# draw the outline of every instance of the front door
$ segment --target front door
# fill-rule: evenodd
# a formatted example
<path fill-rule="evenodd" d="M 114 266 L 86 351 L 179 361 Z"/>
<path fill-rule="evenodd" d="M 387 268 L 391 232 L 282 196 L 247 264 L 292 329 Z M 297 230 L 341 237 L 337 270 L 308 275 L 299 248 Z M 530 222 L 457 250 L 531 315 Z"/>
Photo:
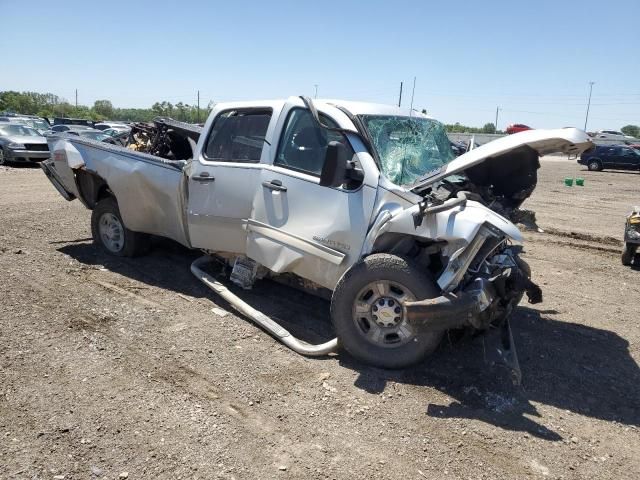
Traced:
<path fill-rule="evenodd" d="M 248 226 L 247 255 L 277 273 L 292 272 L 330 289 L 334 288 L 337 281 L 347 268 L 358 260 L 371 217 L 377 188 L 364 183 L 336 188 L 319 186 L 319 178 L 324 162 L 326 148 L 329 141 L 342 141 L 352 153 L 352 158 L 358 158 L 346 136 L 341 133 L 328 131 L 318 127 L 309 110 L 293 105 L 288 105 L 283 113 L 286 117 L 280 128 L 281 133 L 272 164 L 266 165 L 261 172 L 260 182 L 253 201 L 253 210 Z M 324 124 L 336 125 L 330 118 L 321 114 Z"/>
<path fill-rule="evenodd" d="M 203 145 L 201 158 L 193 162 L 189 178 L 188 215 L 190 242 L 193 247 L 220 252 L 245 253 L 246 241 L 246 224 L 252 210 L 253 200 L 261 178 L 261 170 L 263 166 L 260 162 L 263 155 L 269 155 L 267 142 L 265 141 L 273 114 L 272 109 L 267 107 L 223 111 L 216 116 L 211 127 L 210 132 Z"/>

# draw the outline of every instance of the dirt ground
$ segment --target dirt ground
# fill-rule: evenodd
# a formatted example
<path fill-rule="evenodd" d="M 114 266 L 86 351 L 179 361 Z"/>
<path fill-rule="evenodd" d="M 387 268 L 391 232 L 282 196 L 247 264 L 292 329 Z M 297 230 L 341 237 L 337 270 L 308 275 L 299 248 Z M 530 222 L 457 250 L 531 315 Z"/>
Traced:
<path fill-rule="evenodd" d="M 621 266 L 620 255 L 624 215 L 633 203 L 640 203 L 640 173 L 582 171 L 573 161 L 543 161 L 538 189 L 525 206 L 536 210 L 539 224 L 547 233 L 526 233 L 525 256 L 545 293 L 543 304 L 519 307 L 512 322 L 524 379 L 522 388 L 512 386 L 504 369 L 484 363 L 484 338 L 445 341 L 433 357 L 411 370 L 391 372 L 365 366 L 343 354 L 312 360 L 295 354 L 220 303 L 189 272 L 189 263 L 199 255 L 162 240 L 148 257 L 122 260 L 103 254 L 90 243 L 89 212 L 78 202 L 64 201 L 38 168 L 0 168 L 0 478 L 30 479 L 147 478 L 303 479 L 506 479 L 533 478 L 576 479 L 640 479 L 640 410 L 639 331 L 640 269 Z M 331 337 L 327 303 L 268 281 L 242 296 L 282 322 L 311 342 Z M 585 178 L 585 187 L 563 187 L 562 178 L 576 174 Z"/>

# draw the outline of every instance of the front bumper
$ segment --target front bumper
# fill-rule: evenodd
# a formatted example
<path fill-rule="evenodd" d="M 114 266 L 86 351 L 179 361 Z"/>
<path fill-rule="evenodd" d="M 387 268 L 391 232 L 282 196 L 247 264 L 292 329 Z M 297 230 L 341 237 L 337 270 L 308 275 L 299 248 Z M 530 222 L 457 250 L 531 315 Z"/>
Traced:
<path fill-rule="evenodd" d="M 479 277 L 470 282 L 461 292 L 445 294 L 435 298 L 406 303 L 407 322 L 420 331 L 440 331 L 468 326 L 480 329 L 486 329 L 495 321 L 501 318 L 505 319 L 525 292 L 530 303 L 538 303 L 542 301 L 542 290 L 528 278 L 527 273 L 517 266 L 511 266 L 503 269 L 499 274 L 489 277 Z"/>
<path fill-rule="evenodd" d="M 35 151 L 19 149 L 6 149 L 6 160 L 10 162 L 37 163 L 44 161 L 50 157 L 50 151 Z"/>

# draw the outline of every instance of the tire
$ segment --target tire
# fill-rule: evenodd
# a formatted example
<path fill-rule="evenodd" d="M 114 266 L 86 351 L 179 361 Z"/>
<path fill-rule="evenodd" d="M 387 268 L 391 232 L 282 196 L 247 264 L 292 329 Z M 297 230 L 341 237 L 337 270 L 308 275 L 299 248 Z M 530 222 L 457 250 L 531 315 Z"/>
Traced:
<path fill-rule="evenodd" d="M 394 369 L 413 365 L 435 350 L 445 332 L 417 332 L 406 324 L 406 314 L 402 305 L 406 301 L 439 297 L 440 291 L 429 274 L 410 260 L 389 254 L 373 254 L 349 269 L 339 281 L 334 291 L 331 302 L 331 315 L 340 344 L 346 351 L 359 360 L 378 367 Z"/>
<path fill-rule="evenodd" d="M 145 254 L 150 250 L 150 239 L 149 235 L 132 231 L 125 227 L 121 217 L 117 203 L 114 197 L 108 197 L 98 201 L 92 212 L 91 223 L 92 235 L 95 243 L 99 245 L 109 254 L 122 257 L 133 257 Z"/>
<path fill-rule="evenodd" d="M 3 147 L 0 147 L 0 165 L 6 166 L 9 165 L 9 161 L 7 159 L 6 153 Z"/>
<path fill-rule="evenodd" d="M 588 170 L 593 171 L 599 171 L 603 170 L 602 163 L 597 159 L 593 159 L 588 161 Z"/>
<path fill-rule="evenodd" d="M 625 243 L 621 257 L 621 261 L 624 266 L 630 266 L 634 259 L 636 253 L 637 247 L 636 245 L 632 245 Z"/>

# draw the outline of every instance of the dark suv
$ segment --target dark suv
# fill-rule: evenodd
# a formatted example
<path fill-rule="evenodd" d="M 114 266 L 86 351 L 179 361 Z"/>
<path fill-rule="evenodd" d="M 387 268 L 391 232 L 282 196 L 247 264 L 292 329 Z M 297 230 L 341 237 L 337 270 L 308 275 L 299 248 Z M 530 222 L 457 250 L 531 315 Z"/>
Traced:
<path fill-rule="evenodd" d="M 600 145 L 589 151 L 583 153 L 578 161 L 579 164 L 586 165 L 590 171 L 600 171 L 606 168 L 611 169 L 640 170 L 640 151 L 625 145 Z"/>

